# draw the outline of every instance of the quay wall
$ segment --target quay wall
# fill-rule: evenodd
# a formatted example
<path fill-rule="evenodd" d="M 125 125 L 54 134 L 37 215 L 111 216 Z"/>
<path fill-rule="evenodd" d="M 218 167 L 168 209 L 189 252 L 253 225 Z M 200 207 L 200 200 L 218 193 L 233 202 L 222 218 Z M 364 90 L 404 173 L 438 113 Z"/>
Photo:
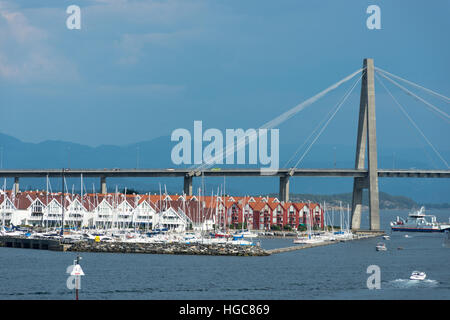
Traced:
<path fill-rule="evenodd" d="M 59 242 L 59 240 L 47 239 L 37 239 L 25 237 L 16 237 L 2 236 L 0 239 L 0 247 L 22 248 L 29 249 L 51 250 L 58 251 L 65 251 L 67 245 Z"/>

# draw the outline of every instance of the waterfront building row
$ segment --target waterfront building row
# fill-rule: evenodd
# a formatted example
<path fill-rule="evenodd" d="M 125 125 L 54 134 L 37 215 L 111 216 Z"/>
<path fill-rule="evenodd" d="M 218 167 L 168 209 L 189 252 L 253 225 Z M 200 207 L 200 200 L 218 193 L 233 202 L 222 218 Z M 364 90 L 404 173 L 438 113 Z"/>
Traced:
<path fill-rule="evenodd" d="M 64 212 L 64 225 L 76 227 L 99 228 L 143 228 L 148 230 L 158 228 L 164 228 L 180 231 L 191 229 L 207 231 L 216 228 L 224 229 L 244 227 L 251 230 L 270 230 L 275 228 L 282 229 L 288 226 L 294 230 L 309 223 L 315 227 L 323 228 L 323 209 L 318 203 L 281 202 L 275 197 L 263 197 L 205 196 L 138 194 L 111 193 L 107 194 L 88 194 L 50 193 L 43 191 L 26 191 L 15 193 L 10 190 L 0 192 L 0 223 L 7 226 L 12 225 L 25 225 L 49 227 L 61 226 Z"/>

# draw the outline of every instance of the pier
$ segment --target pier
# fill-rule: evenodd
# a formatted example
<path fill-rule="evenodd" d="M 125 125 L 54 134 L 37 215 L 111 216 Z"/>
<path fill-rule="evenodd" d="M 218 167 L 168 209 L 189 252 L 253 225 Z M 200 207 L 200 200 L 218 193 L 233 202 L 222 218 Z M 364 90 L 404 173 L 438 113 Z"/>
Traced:
<path fill-rule="evenodd" d="M 0 247 L 18 248 L 31 249 L 48 250 L 59 251 L 67 251 L 68 244 L 61 243 L 59 240 L 51 239 L 40 239 L 24 237 L 14 237 L 4 236 L 0 238 Z"/>
<path fill-rule="evenodd" d="M 358 240 L 372 238 L 381 236 L 386 233 L 383 231 L 363 231 L 357 233 L 353 239 L 344 239 L 332 241 L 326 241 L 318 243 L 299 245 L 292 246 L 281 248 L 272 249 L 266 250 L 269 254 L 274 254 L 287 252 L 294 251 L 311 248 L 329 245 L 335 244 L 341 242 L 353 241 Z"/>

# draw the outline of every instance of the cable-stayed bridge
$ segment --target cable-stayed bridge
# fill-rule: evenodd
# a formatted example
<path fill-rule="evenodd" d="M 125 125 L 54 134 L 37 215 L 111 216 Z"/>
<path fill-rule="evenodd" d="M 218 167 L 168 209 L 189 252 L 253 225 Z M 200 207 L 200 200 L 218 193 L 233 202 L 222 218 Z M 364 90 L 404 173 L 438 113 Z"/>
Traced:
<path fill-rule="evenodd" d="M 260 129 L 270 129 L 278 126 L 344 83 L 359 75 L 356 81 L 346 93 L 343 98 L 311 134 L 288 162 L 290 163 L 307 141 L 311 140 L 305 151 L 294 165 L 277 170 L 269 175 L 263 173 L 261 169 L 241 169 L 212 168 L 216 159 L 209 159 L 203 164 L 186 169 L 122 169 L 118 168 L 110 169 L 0 169 L 0 177 L 14 178 L 14 191 L 19 192 L 19 179 L 26 177 L 46 178 L 57 177 L 78 177 L 82 176 L 87 178 L 100 177 L 101 193 L 107 193 L 106 178 L 121 177 L 184 177 L 184 193 L 192 196 L 192 183 L 194 177 L 236 177 L 240 176 L 257 177 L 278 176 L 280 180 L 279 199 L 284 202 L 289 202 L 289 177 L 307 176 L 312 177 L 349 177 L 354 179 L 353 188 L 352 213 L 352 230 L 360 230 L 363 189 L 368 189 L 369 199 L 370 230 L 380 230 L 378 178 L 450 178 L 450 170 L 447 162 L 403 107 L 383 83 L 382 78 L 387 80 L 417 100 L 425 104 L 428 109 L 446 122 L 450 122 L 450 116 L 444 111 L 435 106 L 397 82 L 401 81 L 415 87 L 441 99 L 446 103 L 450 103 L 450 98 L 381 69 L 375 67 L 372 59 L 364 59 L 363 67 L 341 80 L 260 127 Z M 375 106 L 375 77 L 379 81 L 398 107 L 444 164 L 445 169 L 439 170 L 405 169 L 379 169 L 377 161 L 376 123 Z M 361 88 L 355 162 L 354 168 L 348 169 L 311 169 L 299 168 L 300 163 L 343 105 L 360 80 Z M 214 158 L 220 159 L 236 152 L 233 144 L 217 153 Z M 242 149 L 251 142 L 250 138 L 237 143 L 236 150 Z"/>

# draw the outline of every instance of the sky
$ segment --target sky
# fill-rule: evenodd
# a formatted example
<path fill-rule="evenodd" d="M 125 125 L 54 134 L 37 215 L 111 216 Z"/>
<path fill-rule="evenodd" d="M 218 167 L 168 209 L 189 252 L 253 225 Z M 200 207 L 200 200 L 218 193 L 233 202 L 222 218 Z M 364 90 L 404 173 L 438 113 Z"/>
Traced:
<path fill-rule="evenodd" d="M 376 66 L 450 97 L 450 44 L 448 40 L 450 5 L 448 1 L 403 1 L 323 0 L 319 1 L 187 0 L 152 1 L 124 0 L 18 0 L 12 1 L 0 0 L 0 132 L 30 142 L 61 140 L 92 146 L 107 145 L 125 145 L 169 135 L 178 127 L 193 131 L 193 120 L 202 120 L 204 128 L 256 128 L 360 68 L 364 58 L 373 58 Z M 376 83 L 378 144 L 380 148 L 427 146 L 423 139 L 400 112 L 380 85 Z M 352 83 L 343 86 L 280 126 L 280 139 L 286 143 L 300 144 L 339 100 Z M 391 90 L 437 149 L 447 152 L 450 130 L 447 122 L 428 111 L 425 106 L 391 86 Z M 330 145 L 355 145 L 360 88 L 358 86 L 317 143 Z M 69 30 L 66 26 L 66 8 L 73 3 L 81 8 L 81 30 Z M 381 10 L 381 30 L 369 30 L 366 25 L 368 5 L 377 4 Z M 448 104 L 431 96 L 415 91 L 446 112 L 450 109 Z"/>

